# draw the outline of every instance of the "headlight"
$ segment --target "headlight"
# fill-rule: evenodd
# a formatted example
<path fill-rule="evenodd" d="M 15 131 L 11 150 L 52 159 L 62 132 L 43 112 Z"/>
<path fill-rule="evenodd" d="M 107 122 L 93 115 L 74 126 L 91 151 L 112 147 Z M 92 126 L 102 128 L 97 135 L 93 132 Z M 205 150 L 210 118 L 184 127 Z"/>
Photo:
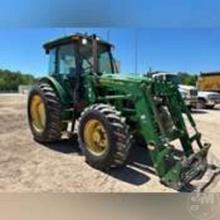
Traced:
<path fill-rule="evenodd" d="M 87 44 L 87 39 L 85 38 L 82 39 L 82 44 L 85 45 Z"/>

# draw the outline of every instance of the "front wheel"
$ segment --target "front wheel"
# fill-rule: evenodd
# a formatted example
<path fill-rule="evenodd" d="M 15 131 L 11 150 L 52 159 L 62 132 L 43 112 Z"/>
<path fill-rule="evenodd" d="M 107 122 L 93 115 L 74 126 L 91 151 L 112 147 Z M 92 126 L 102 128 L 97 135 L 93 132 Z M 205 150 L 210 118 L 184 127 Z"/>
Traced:
<path fill-rule="evenodd" d="M 203 109 L 207 108 L 206 107 L 206 101 L 205 100 L 200 98 L 199 100 L 198 98 L 198 108 Z"/>
<path fill-rule="evenodd" d="M 124 118 L 120 116 L 120 112 L 119 112 L 113 107 L 109 105 L 103 104 L 97 104 L 90 107 L 84 110 L 79 121 L 78 133 L 79 143 L 80 147 L 86 158 L 86 161 L 92 166 L 98 169 L 103 170 L 108 170 L 109 168 L 122 166 L 126 161 L 129 151 L 131 144 L 131 138 L 129 134 L 128 127 L 126 123 Z"/>

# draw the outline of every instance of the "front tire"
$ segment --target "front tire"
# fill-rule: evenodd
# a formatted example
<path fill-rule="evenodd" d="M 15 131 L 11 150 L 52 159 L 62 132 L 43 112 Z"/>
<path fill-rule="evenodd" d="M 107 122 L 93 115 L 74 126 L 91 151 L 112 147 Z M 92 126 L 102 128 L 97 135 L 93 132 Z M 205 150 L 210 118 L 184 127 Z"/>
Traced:
<path fill-rule="evenodd" d="M 49 84 L 45 83 L 39 83 L 32 88 L 29 94 L 28 101 L 28 119 L 29 125 L 35 140 L 42 143 L 47 142 L 53 142 L 59 140 L 61 137 L 62 127 L 62 123 L 60 118 L 61 112 L 61 108 L 59 99 L 53 88 Z"/>
<path fill-rule="evenodd" d="M 198 108 L 203 109 L 207 108 L 206 107 L 206 101 L 203 99 L 199 98 L 198 101 Z"/>
<path fill-rule="evenodd" d="M 124 165 L 126 161 L 128 156 L 131 143 L 131 137 L 129 134 L 128 126 L 125 122 L 125 118 L 121 117 L 119 112 L 112 106 L 104 104 L 97 104 L 91 106 L 87 108 L 82 112 L 81 117 L 79 121 L 78 134 L 79 144 L 82 151 L 86 158 L 87 163 L 96 168 L 102 170 L 108 170 L 109 168 L 118 167 Z"/>

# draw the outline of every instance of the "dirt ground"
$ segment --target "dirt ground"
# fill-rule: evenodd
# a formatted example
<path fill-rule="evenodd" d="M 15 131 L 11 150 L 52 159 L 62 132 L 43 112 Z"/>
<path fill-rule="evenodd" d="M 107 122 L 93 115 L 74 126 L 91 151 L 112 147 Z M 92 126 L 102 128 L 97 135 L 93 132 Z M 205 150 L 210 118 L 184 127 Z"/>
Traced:
<path fill-rule="evenodd" d="M 88 166 L 85 162 L 83 157 L 80 153 L 77 144 L 67 140 L 64 140 L 57 144 L 49 145 L 40 145 L 33 140 L 27 123 L 26 112 L 26 96 L 22 95 L 16 95 L 0 94 L 0 191 L 3 192 L 89 192 L 175 192 L 175 191 L 161 184 L 153 169 L 150 165 L 146 150 L 140 147 L 133 147 L 131 153 L 130 162 L 126 167 L 110 171 L 109 173 L 104 173 Z M 210 158 L 219 164 L 220 158 L 220 106 L 212 110 L 202 110 L 194 112 L 193 116 L 197 122 L 198 128 L 202 133 L 205 141 L 212 143 L 210 154 Z M 220 185 L 216 179 L 215 184 L 211 187 L 211 191 L 220 191 Z"/>

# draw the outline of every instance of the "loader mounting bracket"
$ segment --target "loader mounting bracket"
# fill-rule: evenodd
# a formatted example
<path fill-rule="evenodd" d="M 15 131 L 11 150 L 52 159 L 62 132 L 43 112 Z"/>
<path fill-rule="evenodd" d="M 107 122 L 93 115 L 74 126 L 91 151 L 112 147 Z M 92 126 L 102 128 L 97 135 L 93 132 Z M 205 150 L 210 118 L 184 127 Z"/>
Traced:
<path fill-rule="evenodd" d="M 177 162 L 175 166 L 167 173 L 161 178 L 161 182 L 167 186 L 180 191 L 181 190 L 185 188 L 189 185 L 191 181 L 197 179 L 197 180 L 202 178 L 206 171 L 208 166 L 207 159 L 207 154 L 210 147 L 209 143 L 204 145 L 204 146 L 199 152 L 191 154 L 189 157 L 185 158 L 181 161 Z"/>

